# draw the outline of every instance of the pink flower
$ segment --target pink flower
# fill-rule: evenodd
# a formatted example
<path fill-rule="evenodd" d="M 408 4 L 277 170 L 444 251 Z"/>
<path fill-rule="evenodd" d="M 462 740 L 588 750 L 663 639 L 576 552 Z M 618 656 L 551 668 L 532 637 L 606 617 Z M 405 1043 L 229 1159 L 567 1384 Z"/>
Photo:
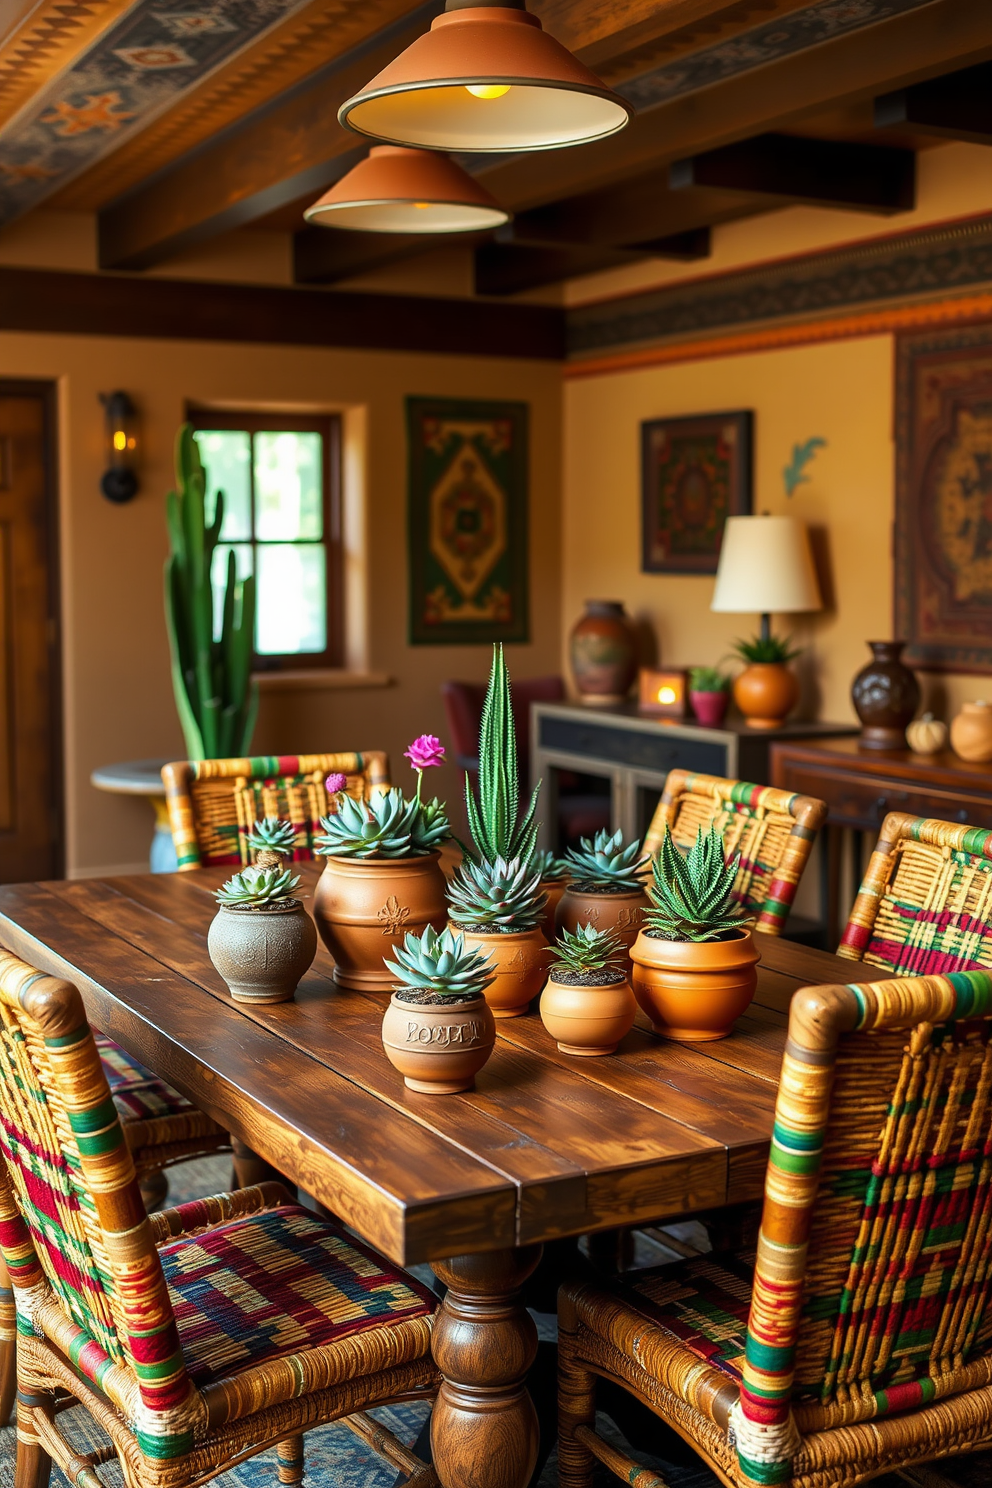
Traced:
<path fill-rule="evenodd" d="M 403 754 L 409 759 L 413 768 L 419 771 L 424 769 L 443 765 L 445 757 L 445 750 L 439 738 L 429 734 L 425 734 L 418 737 Z"/>
<path fill-rule="evenodd" d="M 338 772 L 333 772 L 328 774 L 325 781 L 325 787 L 329 795 L 333 795 L 345 790 L 347 785 L 347 777 L 344 773 Z"/>

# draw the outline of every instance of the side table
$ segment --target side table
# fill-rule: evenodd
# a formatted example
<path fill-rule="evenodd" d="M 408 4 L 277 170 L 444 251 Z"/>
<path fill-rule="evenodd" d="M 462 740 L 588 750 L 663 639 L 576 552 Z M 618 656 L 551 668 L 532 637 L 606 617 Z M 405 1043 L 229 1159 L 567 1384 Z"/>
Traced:
<path fill-rule="evenodd" d="M 167 760 L 150 759 L 122 763 L 100 767 L 92 772 L 91 782 L 95 788 L 115 793 L 145 796 L 156 816 L 149 858 L 150 871 L 154 873 L 168 873 L 177 871 L 177 859 L 170 828 L 161 769 Z"/>

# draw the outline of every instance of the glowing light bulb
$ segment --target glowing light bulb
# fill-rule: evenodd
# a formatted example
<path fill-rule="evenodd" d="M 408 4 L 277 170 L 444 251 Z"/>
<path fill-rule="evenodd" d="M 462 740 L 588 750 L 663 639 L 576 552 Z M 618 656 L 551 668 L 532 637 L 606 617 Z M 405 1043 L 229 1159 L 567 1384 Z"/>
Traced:
<path fill-rule="evenodd" d="M 509 92 L 510 85 L 498 85 L 494 84 L 488 85 L 482 84 L 478 85 L 466 85 L 467 91 L 473 96 L 480 99 L 489 100 L 500 98 Z"/>
<path fill-rule="evenodd" d="M 113 446 L 116 451 L 124 451 L 127 446 L 127 438 L 124 430 L 115 430 L 113 436 Z"/>
<path fill-rule="evenodd" d="M 416 210 L 424 210 L 429 209 L 429 203 L 425 202 L 416 202 L 413 204 Z"/>
<path fill-rule="evenodd" d="M 677 698 L 676 690 L 669 685 L 663 685 L 658 692 L 658 701 L 663 704 L 671 704 L 675 702 Z"/>

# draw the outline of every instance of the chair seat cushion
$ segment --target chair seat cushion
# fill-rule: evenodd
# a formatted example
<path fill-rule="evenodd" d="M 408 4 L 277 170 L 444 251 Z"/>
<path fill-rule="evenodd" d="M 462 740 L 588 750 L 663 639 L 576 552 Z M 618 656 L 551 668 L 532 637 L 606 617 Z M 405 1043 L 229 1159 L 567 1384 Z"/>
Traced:
<path fill-rule="evenodd" d="M 663 1328 L 706 1363 L 738 1382 L 743 1370 L 745 1342 L 753 1279 L 753 1255 L 720 1254 L 708 1254 L 626 1275 L 619 1287 L 624 1302 Z"/>
<path fill-rule="evenodd" d="M 198 1386 L 213 1378 L 231 1375 L 266 1360 L 330 1344 L 351 1335 L 430 1313 L 437 1307 L 434 1294 L 336 1226 L 297 1206 L 285 1206 L 239 1219 L 161 1247 L 159 1251 L 172 1298 L 187 1370 Z"/>
<path fill-rule="evenodd" d="M 189 1112 L 194 1109 L 184 1097 L 142 1065 L 123 1049 L 103 1034 L 95 1032 L 94 1036 L 115 1105 L 123 1123 L 130 1121 L 151 1121 L 170 1115 Z"/>

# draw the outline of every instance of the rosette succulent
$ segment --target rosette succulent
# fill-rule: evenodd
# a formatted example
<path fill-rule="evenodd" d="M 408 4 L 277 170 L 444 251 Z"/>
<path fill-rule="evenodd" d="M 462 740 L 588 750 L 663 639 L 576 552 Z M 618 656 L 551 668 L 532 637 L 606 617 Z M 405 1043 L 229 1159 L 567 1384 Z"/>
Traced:
<path fill-rule="evenodd" d="M 540 873 L 532 861 L 519 857 L 508 860 L 498 856 L 492 862 L 467 859 L 456 869 L 448 888 L 451 920 L 461 928 L 509 933 L 534 929 L 542 921 L 547 898 L 541 887 Z"/>
<path fill-rule="evenodd" d="M 571 877 L 572 869 L 566 861 L 549 850 L 539 850 L 534 853 L 532 860 L 539 873 L 542 882 L 562 882 Z"/>
<path fill-rule="evenodd" d="M 256 864 L 263 867 L 281 867 L 285 857 L 292 853 L 294 847 L 296 832 L 292 822 L 283 821 L 277 816 L 267 816 L 261 821 L 257 821 L 252 824 L 247 840 L 249 848 L 254 852 Z"/>
<path fill-rule="evenodd" d="M 289 870 L 272 867 L 253 866 L 245 869 L 228 880 L 216 893 L 215 898 L 220 905 L 228 907 L 262 908 L 275 904 L 288 902 L 300 883 L 300 877 Z"/>
<path fill-rule="evenodd" d="M 322 833 L 315 838 L 315 852 L 323 856 L 397 858 L 428 854 L 450 836 L 450 828 L 443 804 L 435 799 L 425 803 L 416 798 L 408 801 L 400 788 L 393 788 L 368 800 L 358 801 L 344 794 L 338 796 L 338 810 L 331 815 L 321 818 Z"/>
<path fill-rule="evenodd" d="M 564 856 L 573 880 L 573 886 L 582 890 L 625 892 L 644 889 L 642 874 L 649 861 L 649 854 L 640 855 L 640 842 L 637 838 L 625 847 L 622 832 L 618 830 L 612 837 L 605 829 L 597 832 L 594 839 L 581 838 L 579 849 L 569 849 Z"/>
<path fill-rule="evenodd" d="M 579 925 L 574 933 L 563 929 L 552 951 L 551 968 L 559 977 L 578 978 L 591 981 L 598 976 L 616 974 L 617 979 L 625 974 L 626 949 L 616 932 L 609 929 L 601 930 L 589 923 Z"/>
<path fill-rule="evenodd" d="M 439 997 L 465 999 L 480 996 L 493 980 L 489 955 L 466 946 L 464 935 L 447 927 L 439 933 L 428 925 L 421 936 L 407 933 L 402 947 L 394 947 L 395 960 L 384 959 L 385 966 L 396 978 L 404 989 L 432 994 Z"/>
<path fill-rule="evenodd" d="M 726 861 L 721 835 L 712 826 L 706 834 L 699 827 L 694 845 L 683 856 L 667 827 L 660 850 L 652 865 L 653 882 L 648 891 L 652 904 L 644 913 L 646 933 L 658 939 L 697 942 L 720 940 L 729 932 L 744 928 L 747 910 L 733 900 L 733 891 L 740 860 L 739 852 Z"/>

